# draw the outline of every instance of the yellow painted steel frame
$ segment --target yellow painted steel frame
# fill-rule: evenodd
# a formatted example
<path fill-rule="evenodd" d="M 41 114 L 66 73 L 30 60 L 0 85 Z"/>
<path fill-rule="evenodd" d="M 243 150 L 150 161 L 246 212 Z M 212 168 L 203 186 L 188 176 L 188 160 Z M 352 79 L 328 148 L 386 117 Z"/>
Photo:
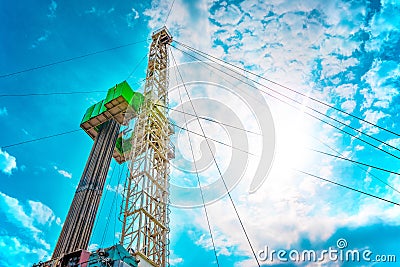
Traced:
<path fill-rule="evenodd" d="M 169 161 L 174 155 L 169 136 L 174 132 L 171 131 L 166 109 L 154 104 L 158 103 L 164 106 L 168 106 L 168 75 L 167 70 L 168 62 L 167 44 L 173 41 L 165 27 L 153 34 L 149 57 L 146 82 L 144 92 L 144 101 L 136 121 L 132 141 L 132 148 L 130 156 L 131 162 L 129 166 L 130 174 L 126 181 L 124 189 L 124 198 L 121 210 L 123 217 L 123 226 L 120 243 L 126 248 L 132 248 L 140 257 L 144 257 L 150 265 L 163 267 L 168 265 L 169 251 L 169 241 L 168 237 L 169 231 Z"/>

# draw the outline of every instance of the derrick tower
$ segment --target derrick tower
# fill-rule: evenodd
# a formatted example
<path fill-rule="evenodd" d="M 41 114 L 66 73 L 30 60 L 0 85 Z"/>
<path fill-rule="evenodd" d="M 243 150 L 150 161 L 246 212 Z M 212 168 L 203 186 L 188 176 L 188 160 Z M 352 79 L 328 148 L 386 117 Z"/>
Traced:
<path fill-rule="evenodd" d="M 60 267 L 75 266 L 88 267 L 111 266 L 127 266 L 142 267 L 154 266 L 161 267 L 168 266 L 169 246 L 168 236 L 169 232 L 169 160 L 174 157 L 174 150 L 169 137 L 175 132 L 167 116 L 168 96 L 168 56 L 167 45 L 172 42 L 172 37 L 164 26 L 152 35 L 145 86 L 143 94 L 133 91 L 126 80 L 109 89 L 106 98 L 88 108 L 79 126 L 95 141 L 90 154 L 51 259 L 34 265 L 41 267 Z M 122 229 L 120 244 L 93 252 L 86 251 L 88 246 L 112 157 L 120 164 L 130 160 L 129 167 L 130 174 L 126 179 L 121 207 Z M 121 125 L 128 126 L 133 119 L 135 123 L 132 136 L 123 140 L 125 130 L 120 132 Z"/>
<path fill-rule="evenodd" d="M 169 137 L 174 131 L 167 117 L 167 111 L 164 107 L 168 106 L 168 55 L 167 46 L 173 39 L 165 27 L 153 33 L 149 56 L 144 93 L 144 100 L 138 115 L 130 142 L 132 146 L 129 156 L 131 161 L 129 166 L 130 174 L 126 181 L 124 189 L 124 200 L 121 207 L 121 214 L 123 218 L 123 226 L 120 243 L 127 249 L 133 249 L 137 258 L 141 260 L 143 266 L 159 266 L 163 267 L 168 265 L 168 250 L 169 242 L 168 237 L 169 229 L 168 225 L 169 221 L 169 194 L 168 190 L 169 184 L 169 160 L 174 157 L 174 149 L 170 141 Z"/>

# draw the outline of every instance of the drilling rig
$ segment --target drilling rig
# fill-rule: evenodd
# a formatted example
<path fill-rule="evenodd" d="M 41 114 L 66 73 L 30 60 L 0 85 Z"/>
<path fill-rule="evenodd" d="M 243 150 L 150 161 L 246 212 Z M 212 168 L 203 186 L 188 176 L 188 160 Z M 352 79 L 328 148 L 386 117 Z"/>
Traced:
<path fill-rule="evenodd" d="M 126 81 L 118 84 L 109 90 L 105 99 L 88 108 L 81 122 L 81 128 L 93 139 L 94 143 L 65 221 L 51 260 L 33 265 L 40 267 L 54 267 L 77 266 L 85 267 L 116 266 L 127 267 L 168 266 L 169 248 L 169 190 L 169 162 L 174 156 L 174 148 L 170 141 L 170 137 L 174 132 L 167 115 L 168 97 L 168 52 L 167 47 L 172 41 L 172 37 L 165 26 L 152 34 L 145 85 L 143 94 L 133 91 Z M 120 243 L 110 247 L 91 252 L 87 250 L 112 157 L 120 164 L 127 162 L 129 169 L 129 174 L 125 182 L 121 212 L 122 218 L 122 231 Z M 121 125 L 127 126 L 132 120 L 135 122 L 132 136 L 126 140 L 120 131 Z"/>

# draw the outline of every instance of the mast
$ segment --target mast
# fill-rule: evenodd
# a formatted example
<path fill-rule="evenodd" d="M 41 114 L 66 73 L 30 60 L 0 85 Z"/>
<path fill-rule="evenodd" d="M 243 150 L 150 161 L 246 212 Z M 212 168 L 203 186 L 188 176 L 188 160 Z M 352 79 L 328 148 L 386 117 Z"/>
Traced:
<path fill-rule="evenodd" d="M 168 56 L 167 45 L 172 42 L 172 38 L 167 29 L 163 27 L 152 35 L 144 93 L 144 102 L 137 118 L 131 140 L 132 150 L 129 157 L 131 161 L 129 166 L 130 174 L 126 181 L 124 189 L 124 203 L 122 204 L 123 226 L 120 243 L 127 249 L 131 248 L 135 251 L 136 257 L 150 266 L 159 266 L 163 267 L 168 265 L 168 255 L 169 211 L 168 207 L 169 201 L 169 160 L 174 157 L 174 150 L 170 142 L 169 136 L 173 134 L 173 129 L 167 117 L 167 109 L 159 106 L 168 106 Z"/>

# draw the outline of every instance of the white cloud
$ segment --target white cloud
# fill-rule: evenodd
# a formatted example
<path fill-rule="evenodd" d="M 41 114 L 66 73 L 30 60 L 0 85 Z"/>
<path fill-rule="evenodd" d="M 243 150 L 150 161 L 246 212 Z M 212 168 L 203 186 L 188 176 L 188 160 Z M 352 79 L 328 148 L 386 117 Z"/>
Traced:
<path fill-rule="evenodd" d="M 121 232 L 116 232 L 114 236 L 116 237 L 114 238 L 120 239 L 121 235 Z"/>
<path fill-rule="evenodd" d="M 231 256 L 234 249 L 235 244 L 230 241 L 226 236 L 217 231 L 213 231 L 213 236 L 215 247 L 217 251 L 217 256 L 222 255 L 227 256 Z M 197 245 L 201 246 L 207 250 L 213 250 L 213 246 L 211 237 L 208 233 L 206 234 L 202 234 L 195 243 Z"/>
<path fill-rule="evenodd" d="M 400 149 L 400 138 L 393 138 L 395 139 L 390 139 L 385 143 L 389 144 L 389 145 L 397 148 Z M 383 145 L 383 144 L 379 146 L 381 147 L 386 147 Z M 390 149 L 394 149 L 392 148 L 387 148 Z"/>
<path fill-rule="evenodd" d="M 356 106 L 356 101 L 352 100 L 347 100 L 343 102 L 342 101 L 341 108 L 344 110 L 349 113 L 353 112 L 353 111 Z"/>
<path fill-rule="evenodd" d="M 71 179 L 72 177 L 72 173 L 68 172 L 64 170 L 59 169 L 57 166 L 54 166 L 54 169 L 60 174 L 66 178 L 67 178 Z"/>
<path fill-rule="evenodd" d="M 85 11 L 86 14 L 91 14 L 96 13 L 96 7 L 92 6 L 90 9 Z"/>
<path fill-rule="evenodd" d="M 137 10 L 133 8 L 132 7 L 130 14 L 129 12 L 126 16 L 126 20 L 128 25 L 128 27 L 133 28 L 136 24 L 137 22 L 135 21 L 139 18 L 139 14 Z"/>
<path fill-rule="evenodd" d="M 41 43 L 42 43 L 49 39 L 47 38 L 50 36 L 50 32 L 49 31 L 45 31 L 44 34 L 43 34 L 37 38 L 35 42 L 31 45 L 31 48 L 35 48 Z"/>
<path fill-rule="evenodd" d="M 169 264 L 173 266 L 177 265 L 181 263 L 183 263 L 183 258 L 170 258 L 169 260 Z"/>
<path fill-rule="evenodd" d="M 381 119 L 389 116 L 389 114 L 384 113 L 381 111 L 376 111 L 366 110 L 363 115 L 365 120 L 373 124 L 378 124 L 378 121 Z M 360 130 L 365 131 L 369 134 L 375 134 L 379 132 L 379 128 L 375 127 L 372 125 L 365 122 L 361 122 L 362 126 Z"/>
<path fill-rule="evenodd" d="M 13 232 L 11 237 L 5 224 L 0 233 L 0 258 L 5 259 L 1 254 L 3 252 L 9 256 L 10 261 L 11 263 L 14 256 L 18 256 L 18 263 L 23 264 L 18 266 L 27 266 L 33 262 L 44 261 L 49 255 L 50 245 L 43 237 L 44 231 L 43 227 L 48 228 L 54 220 L 58 221 L 60 220 L 48 206 L 38 201 L 27 201 L 27 205 L 24 205 L 17 199 L 0 192 L 0 213 L 4 214 L 6 219 L 4 223 L 10 223 L 17 227 L 18 231 Z"/>
<path fill-rule="evenodd" d="M 41 224 L 47 224 L 51 225 L 52 223 L 56 218 L 56 217 L 51 209 L 47 206 L 40 202 L 32 201 L 28 201 L 28 202 L 31 208 L 31 218 L 32 218 L 36 221 Z"/>
<path fill-rule="evenodd" d="M 241 19 L 243 15 L 240 9 L 234 4 L 230 4 L 228 5 L 222 6 L 217 10 L 215 12 L 211 17 L 211 18 L 223 23 L 223 25 L 237 25 L 238 23 Z"/>
<path fill-rule="evenodd" d="M 50 256 L 49 252 L 41 248 L 36 247 L 29 244 L 25 240 L 13 235 L 0 235 L 0 254 L 1 262 L 6 265 L 4 267 L 18 266 L 19 267 L 27 266 L 31 266 L 33 262 L 37 262 L 46 260 Z"/>
<path fill-rule="evenodd" d="M 0 150 L 0 170 L 4 173 L 10 175 L 12 174 L 12 170 L 17 168 L 16 158 L 5 151 L 2 151 L 1 147 Z"/>
<path fill-rule="evenodd" d="M 358 86 L 355 84 L 342 84 L 334 89 L 336 94 L 340 97 L 346 99 L 353 99 L 357 91 Z"/>
<path fill-rule="evenodd" d="M 108 10 L 104 9 L 100 9 L 94 6 L 91 6 L 91 7 L 83 12 L 86 14 L 95 15 L 99 17 L 102 16 L 108 16 L 106 15 L 110 14 L 115 11 L 115 8 L 113 7 L 109 8 Z"/>
<path fill-rule="evenodd" d="M 7 216 L 11 221 L 12 221 L 30 230 L 31 232 L 35 233 L 39 233 L 40 231 L 38 228 L 33 225 L 33 218 L 32 218 L 26 214 L 22 206 L 16 198 L 13 198 L 1 192 L 0 193 L 0 206 L 4 213 L 5 211 Z"/>
<path fill-rule="evenodd" d="M 51 247 L 45 240 L 41 238 L 42 232 L 38 227 L 34 225 L 34 221 L 39 219 L 40 221 L 42 218 L 38 212 L 39 209 L 31 211 L 33 212 L 29 215 L 26 213 L 23 207 L 17 199 L 9 196 L 1 192 L 0 193 L 0 209 L 7 217 L 8 221 L 21 228 L 29 231 L 29 237 L 31 237 L 35 240 L 37 244 L 42 246 L 47 250 Z M 39 207 L 36 201 L 34 205 L 36 205 L 35 209 Z"/>
<path fill-rule="evenodd" d="M 111 192 L 115 192 L 119 194 L 121 194 L 123 192 L 124 188 L 125 187 L 121 184 L 119 184 L 113 187 L 108 184 L 107 183 L 106 190 L 107 190 Z"/>
<path fill-rule="evenodd" d="M 88 246 L 88 250 L 90 251 L 94 251 L 98 249 L 99 247 L 99 245 L 97 244 L 91 244 Z"/>
<path fill-rule="evenodd" d="M 395 96 L 399 95 L 399 90 L 393 85 L 395 84 L 388 82 L 391 80 L 400 78 L 400 67 L 397 62 L 393 61 L 387 61 L 375 60 L 371 69 L 361 78 L 370 85 L 370 89 L 367 88 L 361 91 L 366 100 L 362 108 L 370 108 L 374 100 L 380 101 L 377 105 L 381 107 L 388 107 L 388 103 L 390 103 Z"/>
<path fill-rule="evenodd" d="M 365 147 L 360 145 L 356 145 L 354 149 L 357 151 L 360 151 L 364 149 Z"/>
<path fill-rule="evenodd" d="M 8 114 L 7 108 L 5 107 L 1 108 L 0 109 L 0 116 L 7 116 Z"/>
<path fill-rule="evenodd" d="M 72 178 L 72 174 L 66 171 L 62 170 L 58 170 L 58 174 L 59 173 L 63 176 L 67 178 Z"/>
<path fill-rule="evenodd" d="M 52 0 L 49 6 L 48 5 L 49 14 L 47 16 L 50 18 L 54 18 L 56 17 L 56 13 L 57 7 L 58 5 L 56 1 Z"/>
<path fill-rule="evenodd" d="M 133 8 L 132 9 L 132 14 L 134 14 L 133 18 L 136 19 L 140 18 L 139 17 L 139 15 L 138 11 Z"/>

